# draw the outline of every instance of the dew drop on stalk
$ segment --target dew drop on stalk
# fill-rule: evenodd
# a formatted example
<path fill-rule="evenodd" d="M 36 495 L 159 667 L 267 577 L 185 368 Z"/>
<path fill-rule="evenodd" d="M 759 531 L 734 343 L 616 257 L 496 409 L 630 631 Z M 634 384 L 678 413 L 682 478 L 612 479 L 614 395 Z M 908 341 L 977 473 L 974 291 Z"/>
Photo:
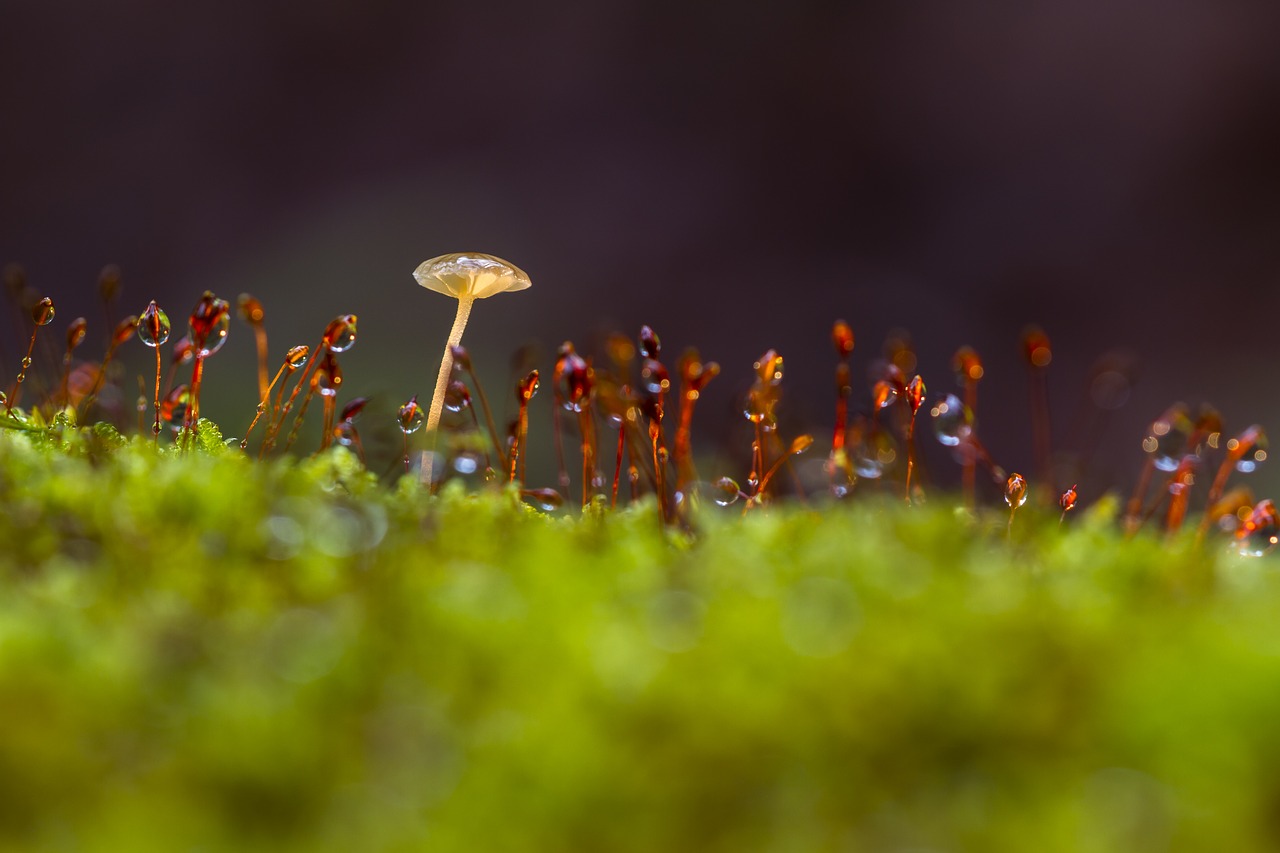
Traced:
<path fill-rule="evenodd" d="M 334 441 L 338 444 L 345 447 L 350 447 L 357 446 L 359 440 L 357 430 L 354 424 L 351 420 L 343 419 L 334 427 Z"/>
<path fill-rule="evenodd" d="M 32 314 L 33 322 L 38 326 L 44 326 L 49 324 L 54 319 L 55 311 L 51 298 L 45 297 L 38 302 L 33 310 Z"/>
<path fill-rule="evenodd" d="M 293 347 L 286 353 L 285 364 L 290 371 L 294 371 L 304 366 L 308 359 L 310 351 L 309 347 L 305 345 L 302 345 Z"/>
<path fill-rule="evenodd" d="M 1260 557 L 1272 550 L 1280 540 L 1280 515 L 1271 500 L 1264 500 L 1258 503 L 1236 531 L 1235 538 L 1236 550 L 1243 556 Z"/>
<path fill-rule="evenodd" d="M 1234 464 L 1237 471 L 1244 473 L 1253 473 L 1261 463 L 1265 462 L 1268 456 L 1268 441 L 1264 430 L 1259 425 L 1252 425 L 1238 436 L 1229 440 L 1226 445 L 1227 452 L 1236 460 Z"/>
<path fill-rule="evenodd" d="M 947 394 L 931 408 L 930 412 L 936 436 L 939 442 L 945 446 L 954 447 L 969 439 L 972 435 L 973 421 L 972 413 L 955 394 Z"/>
<path fill-rule="evenodd" d="M 171 325 L 167 315 L 157 304 L 153 299 L 138 320 L 137 332 L 139 338 L 146 346 L 156 348 L 168 341 L 171 330 Z"/>
<path fill-rule="evenodd" d="M 664 394 L 670 389 L 670 381 L 668 371 L 661 363 L 651 358 L 646 357 L 642 363 L 641 374 L 641 384 L 645 391 L 654 395 Z"/>
<path fill-rule="evenodd" d="M 913 416 L 918 412 L 924 401 L 926 392 L 926 388 L 921 376 L 915 375 L 906 388 L 906 398 L 910 406 Z"/>
<path fill-rule="evenodd" d="M 660 357 L 661 347 L 660 339 L 654 330 L 648 325 L 642 326 L 638 337 L 640 354 L 643 358 L 656 360 Z"/>
<path fill-rule="evenodd" d="M 444 398 L 444 408 L 451 413 L 458 413 L 468 410 L 471 406 L 471 398 L 470 393 L 465 384 L 459 381 L 452 381 L 447 386 Z"/>
<path fill-rule="evenodd" d="M 737 502 L 743 494 L 736 480 L 728 477 L 721 477 L 712 486 L 714 501 L 719 507 L 727 507 Z"/>
<path fill-rule="evenodd" d="M 784 362 L 782 356 L 775 350 L 769 349 L 755 362 L 753 366 L 761 383 L 768 386 L 777 386 L 782 382 L 784 373 Z"/>
<path fill-rule="evenodd" d="M 887 381 L 881 380 L 876 383 L 873 389 L 873 404 L 876 409 L 886 408 L 894 403 L 898 397 L 898 393 L 894 385 Z"/>
<path fill-rule="evenodd" d="M 1017 509 L 1025 504 L 1028 493 L 1027 483 L 1024 477 L 1017 473 L 1013 473 L 1008 478 L 1005 485 L 1004 498 L 1007 504 L 1013 509 Z"/>
<path fill-rule="evenodd" d="M 425 415 L 418 403 L 416 395 L 398 409 L 397 422 L 401 431 L 407 435 L 417 432 L 423 425 L 425 421 Z"/>
<path fill-rule="evenodd" d="M 540 387 L 539 371 L 535 369 L 531 371 L 521 380 L 517 383 L 516 390 L 516 398 L 518 403 L 527 405 L 536 394 Z"/>
<path fill-rule="evenodd" d="M 1059 506 L 1064 514 L 1074 509 L 1077 503 L 1078 499 L 1077 485 L 1074 485 L 1063 492 L 1059 500 Z"/>
<path fill-rule="evenodd" d="M 866 418 L 860 416 L 855 419 L 850 431 L 850 438 L 847 453 L 854 472 L 858 477 L 872 480 L 881 478 L 897 461 L 897 448 L 892 436 L 888 431 L 874 427 Z"/>
<path fill-rule="evenodd" d="M 539 509 L 545 512 L 551 512 L 560 508 L 563 504 L 564 498 L 556 489 L 548 488 L 525 489 L 520 492 L 522 498 L 532 503 Z"/>
<path fill-rule="evenodd" d="M 326 328 L 323 338 L 324 347 L 330 351 L 336 353 L 346 352 L 355 344 L 357 333 L 357 317 L 353 314 L 347 314 L 335 318 Z"/>
<path fill-rule="evenodd" d="M 591 369 L 587 362 L 566 342 L 554 374 L 557 382 L 557 394 L 562 409 L 579 414 L 590 407 L 594 388 L 594 383 Z M 660 386 L 662 377 L 658 377 Z"/>
<path fill-rule="evenodd" d="M 32 309 L 31 315 L 35 326 L 32 333 L 26 353 L 20 363 L 20 370 L 16 378 L 16 384 L 10 397 L 5 400 L 5 415 L 9 416 L 17 399 L 21 384 L 25 381 L 26 371 L 32 364 L 32 355 L 39 328 L 50 323 L 54 316 L 54 307 L 51 299 L 46 297 L 39 300 Z"/>
<path fill-rule="evenodd" d="M 326 357 L 323 364 L 318 368 L 312 381 L 316 389 L 323 397 L 330 398 L 335 397 L 338 393 L 343 380 L 342 373 L 336 359 L 331 358 L 327 352 Z"/>
<path fill-rule="evenodd" d="M 1143 442 L 1143 449 L 1148 453 L 1155 468 L 1167 472 L 1173 472 L 1178 468 L 1188 444 L 1193 427 L 1187 408 L 1184 404 L 1178 403 L 1171 407 L 1152 423 Z"/>
<path fill-rule="evenodd" d="M 189 408 L 191 399 L 190 389 L 185 383 L 173 388 L 165 397 L 161 404 L 160 412 L 162 420 L 169 424 L 174 432 L 180 432 L 184 425 Z"/>
<path fill-rule="evenodd" d="M 206 291 L 193 310 L 189 320 L 188 336 L 194 349 L 194 355 L 200 358 L 204 358 L 218 351 L 225 342 L 230 326 L 230 313 L 229 304 L 224 300 L 217 298 L 211 291 Z"/>

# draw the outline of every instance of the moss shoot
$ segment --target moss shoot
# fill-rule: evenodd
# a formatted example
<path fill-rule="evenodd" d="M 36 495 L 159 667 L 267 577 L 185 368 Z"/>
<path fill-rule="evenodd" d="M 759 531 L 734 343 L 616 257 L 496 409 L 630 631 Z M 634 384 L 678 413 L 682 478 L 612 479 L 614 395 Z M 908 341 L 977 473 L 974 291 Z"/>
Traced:
<path fill-rule="evenodd" d="M 555 516 L 526 507 L 514 486 L 470 495 L 451 485 L 432 497 L 412 474 L 382 485 L 342 446 L 305 460 L 249 461 L 203 422 L 186 453 L 99 427 L 0 431 L 0 850 L 504 850 L 855 850 L 1020 851 L 1271 850 L 1280 846 L 1280 633 L 1280 578 L 1271 559 L 1251 560 L 1193 537 L 1121 536 L 1114 501 L 1100 499 L 1067 520 L 1028 505 L 1007 539 L 1005 513 L 972 516 L 940 501 L 908 508 L 899 499 L 823 506 L 697 507 L 692 533 L 661 527 L 652 497 L 624 510 Z"/>

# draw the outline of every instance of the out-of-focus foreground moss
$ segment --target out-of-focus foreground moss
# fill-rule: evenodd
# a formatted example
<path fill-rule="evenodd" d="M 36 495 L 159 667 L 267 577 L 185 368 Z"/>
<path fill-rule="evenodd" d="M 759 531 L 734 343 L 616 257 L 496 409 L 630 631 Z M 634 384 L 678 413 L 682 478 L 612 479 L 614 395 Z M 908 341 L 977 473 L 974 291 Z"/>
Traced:
<path fill-rule="evenodd" d="M 424 497 L 409 480 L 381 487 L 343 449 L 314 460 L 258 464 L 231 452 L 156 453 L 140 438 L 122 447 L 110 432 L 55 443 L 0 429 L 0 850 L 166 851 L 189 850 L 1029 851 L 1273 850 L 1280 846 L 1280 590 L 1275 563 L 1148 537 L 1123 542 L 1102 511 L 1067 519 L 1026 513 L 1007 543 L 1001 516 L 976 524 L 938 506 L 911 510 L 869 500 L 849 507 L 702 510 L 696 542 L 662 534 L 651 506 L 582 518 L 541 516 L 506 495 Z"/>

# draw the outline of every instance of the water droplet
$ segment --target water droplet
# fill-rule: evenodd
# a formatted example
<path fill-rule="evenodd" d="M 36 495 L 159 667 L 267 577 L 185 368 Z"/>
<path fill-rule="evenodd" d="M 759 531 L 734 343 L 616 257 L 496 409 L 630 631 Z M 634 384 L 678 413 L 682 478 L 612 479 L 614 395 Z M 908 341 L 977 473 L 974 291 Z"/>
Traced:
<path fill-rule="evenodd" d="M 540 386 L 539 377 L 539 371 L 535 369 L 525 376 L 521 381 L 517 383 L 516 392 L 516 398 L 518 403 L 527 404 L 536 394 Z"/>
<path fill-rule="evenodd" d="M 180 384 L 172 389 L 164 398 L 161 405 L 161 419 L 168 423 L 175 432 L 179 432 L 183 428 L 191 399 L 190 388 L 185 384 Z"/>
<path fill-rule="evenodd" d="M 260 326 L 264 321 L 265 314 L 261 301 L 247 293 L 241 293 L 237 301 L 237 311 L 241 320 L 252 327 Z"/>
<path fill-rule="evenodd" d="M 789 453 L 793 455 L 801 454 L 808 450 L 814 443 L 814 439 L 812 435 L 805 434 L 797 437 L 793 440 L 790 446 Z"/>
<path fill-rule="evenodd" d="M 345 447 L 351 447 L 356 445 L 358 441 L 358 432 L 354 424 L 349 419 L 342 419 L 334 428 L 334 440 L 339 444 Z"/>
<path fill-rule="evenodd" d="M 304 345 L 293 347 L 287 352 L 285 362 L 289 370 L 292 372 L 305 365 L 309 356 L 309 347 Z"/>
<path fill-rule="evenodd" d="M 1062 493 L 1059 501 L 1059 505 L 1063 513 L 1065 513 L 1075 508 L 1078 498 L 1077 485 L 1074 485 Z"/>
<path fill-rule="evenodd" d="M 1021 507 L 1025 504 L 1028 493 L 1027 481 L 1019 473 L 1013 473 L 1008 478 L 1005 485 L 1004 498 L 1007 504 L 1014 509 Z"/>
<path fill-rule="evenodd" d="M 851 354 L 854 348 L 855 340 L 853 331 L 849 324 L 842 320 L 838 320 L 833 324 L 832 335 L 832 342 L 840 359 L 847 359 Z"/>
<path fill-rule="evenodd" d="M 947 394 L 944 398 L 933 406 L 930 411 L 936 436 L 939 442 L 946 446 L 954 447 L 969 439 L 973 430 L 973 417 L 971 412 L 955 394 Z"/>
<path fill-rule="evenodd" d="M 312 380 L 312 385 L 323 397 L 336 397 L 343 380 L 342 372 L 331 350 L 324 352 L 323 360 L 321 364 L 316 370 Z"/>
<path fill-rule="evenodd" d="M 225 300 L 219 299 L 210 291 L 206 291 L 193 310 L 189 322 L 189 337 L 196 356 L 204 358 L 218 351 L 225 342 L 230 326 L 229 304 Z"/>
<path fill-rule="evenodd" d="M 55 311 L 53 303 L 50 298 L 44 297 L 37 303 L 32 312 L 32 316 L 34 323 L 38 326 L 44 326 L 49 324 L 54 318 Z"/>
<path fill-rule="evenodd" d="M 906 389 L 906 398 L 911 408 L 913 416 L 917 413 L 925 400 L 926 388 L 921 376 L 915 375 Z"/>
<path fill-rule="evenodd" d="M 553 378 L 562 408 L 575 413 L 580 413 L 590 407 L 594 390 L 594 374 L 589 364 L 575 351 L 571 342 L 566 341 L 560 348 L 559 355 L 553 371 Z"/>
<path fill-rule="evenodd" d="M 701 392 L 707 384 L 720 374 L 720 365 L 715 361 L 703 363 L 697 350 L 690 347 L 682 356 L 678 367 L 684 387 L 684 393 L 687 399 L 692 400 L 699 399 Z"/>
<path fill-rule="evenodd" d="M 1235 469 L 1243 473 L 1251 473 L 1257 469 L 1258 465 L 1266 461 L 1268 454 L 1268 440 L 1262 427 L 1258 425 L 1252 425 L 1236 437 L 1227 441 L 1227 451 L 1235 460 Z"/>
<path fill-rule="evenodd" d="M 659 362 L 651 358 L 645 358 L 642 363 L 641 376 L 641 383 L 644 390 L 653 395 L 665 394 L 670 389 L 670 382 L 669 375 L 665 367 Z"/>
<path fill-rule="evenodd" d="M 563 498 L 558 491 L 552 488 L 539 488 L 533 489 L 521 490 L 521 497 L 531 502 L 541 510 L 545 512 L 551 512 L 560 508 L 563 504 Z"/>
<path fill-rule="evenodd" d="M 660 357 L 661 345 L 660 339 L 654 330 L 648 324 L 641 327 L 638 338 L 640 355 L 644 358 L 656 360 Z"/>
<path fill-rule="evenodd" d="M 357 316 L 352 313 L 335 318 L 326 328 L 323 338 L 323 344 L 325 348 L 334 353 L 341 353 L 350 349 L 355 344 L 357 333 Z"/>
<path fill-rule="evenodd" d="M 1238 552 L 1243 556 L 1263 556 L 1275 547 L 1280 540 L 1280 516 L 1271 500 L 1262 500 L 1252 511 L 1237 530 L 1235 540 Z"/>
<path fill-rule="evenodd" d="M 878 479 L 895 464 L 897 456 L 896 445 L 892 436 L 888 431 L 881 429 L 873 429 L 867 417 L 859 416 L 852 421 L 849 433 L 849 444 L 847 453 L 855 474 L 859 477 L 870 479 Z"/>
<path fill-rule="evenodd" d="M 397 421 L 401 431 L 410 435 L 420 429 L 425 421 L 425 416 L 415 396 L 398 409 Z"/>
<path fill-rule="evenodd" d="M 881 380 L 876 383 L 873 389 L 873 404 L 876 409 L 886 408 L 894 403 L 898 396 L 898 392 L 894 385 L 887 381 Z"/>
<path fill-rule="evenodd" d="M 780 384 L 783 378 L 784 370 L 784 362 L 782 356 L 772 349 L 768 349 L 753 365 L 761 384 L 772 386 L 776 386 Z"/>
<path fill-rule="evenodd" d="M 719 506 L 726 507 L 736 503 L 742 495 L 739 485 L 734 479 L 727 477 L 721 477 L 712 486 L 715 503 Z"/>
<path fill-rule="evenodd" d="M 165 312 L 158 307 L 157 302 L 152 300 L 137 322 L 137 334 L 144 344 L 153 348 L 160 346 L 168 340 L 171 330 L 171 323 Z"/>
<path fill-rule="evenodd" d="M 453 381 L 448 384 L 443 403 L 445 409 L 453 413 L 465 411 L 471 407 L 471 396 L 465 384 L 459 381 Z"/>
<path fill-rule="evenodd" d="M 1193 427 L 1187 408 L 1184 404 L 1178 403 L 1170 408 L 1151 424 L 1147 437 L 1143 440 L 1143 448 L 1152 458 L 1154 466 L 1160 471 L 1171 472 L 1177 469 L 1187 447 Z"/>
<path fill-rule="evenodd" d="M 87 332 L 87 320 L 83 317 L 79 317 L 72 321 L 68 328 L 67 335 L 67 350 L 69 354 L 83 342 Z"/>

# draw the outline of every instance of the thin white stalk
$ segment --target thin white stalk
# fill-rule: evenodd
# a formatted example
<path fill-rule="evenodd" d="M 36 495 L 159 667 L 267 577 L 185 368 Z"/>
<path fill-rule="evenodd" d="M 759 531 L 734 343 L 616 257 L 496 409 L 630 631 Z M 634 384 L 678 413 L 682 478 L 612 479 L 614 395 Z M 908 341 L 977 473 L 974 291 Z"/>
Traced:
<path fill-rule="evenodd" d="M 437 444 L 437 434 L 445 397 L 453 364 L 451 348 L 459 345 L 475 299 L 470 296 L 458 297 L 458 309 L 443 354 L 439 373 L 428 413 L 425 430 L 429 437 L 430 448 L 422 454 L 420 477 L 421 481 L 429 486 L 432 479 L 432 470 L 433 452 Z"/>

